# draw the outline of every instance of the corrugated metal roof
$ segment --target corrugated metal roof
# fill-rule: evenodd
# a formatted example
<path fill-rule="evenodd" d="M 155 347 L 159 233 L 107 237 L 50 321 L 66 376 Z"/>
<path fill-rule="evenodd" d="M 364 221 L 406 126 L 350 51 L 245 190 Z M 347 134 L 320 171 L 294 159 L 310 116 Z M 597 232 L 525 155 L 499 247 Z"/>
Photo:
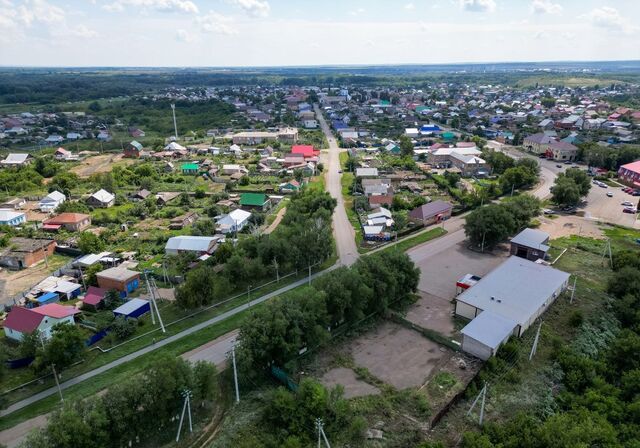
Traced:
<path fill-rule="evenodd" d="M 116 314 L 128 315 L 141 308 L 148 305 L 149 301 L 142 299 L 137 298 L 133 298 L 117 308 L 113 310 L 113 313 Z"/>
<path fill-rule="evenodd" d="M 549 249 L 548 245 L 544 244 L 549 238 L 548 234 L 542 231 L 536 229 L 526 228 L 513 238 L 512 237 L 511 242 L 520 245 L 545 251 L 545 252 Z"/>
<path fill-rule="evenodd" d="M 209 236 L 193 236 L 183 235 L 170 238 L 166 244 L 165 249 L 183 251 L 187 251 L 208 252 L 212 242 L 216 241 L 219 237 Z"/>
<path fill-rule="evenodd" d="M 461 330 L 462 334 L 470 337 L 493 349 L 495 349 L 511 334 L 518 323 L 490 311 L 483 311 Z"/>

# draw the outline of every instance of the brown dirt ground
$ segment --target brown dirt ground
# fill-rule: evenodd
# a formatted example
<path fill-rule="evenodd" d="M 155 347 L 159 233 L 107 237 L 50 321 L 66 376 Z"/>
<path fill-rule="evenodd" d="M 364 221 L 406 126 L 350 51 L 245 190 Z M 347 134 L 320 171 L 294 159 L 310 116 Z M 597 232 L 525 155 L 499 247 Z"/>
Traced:
<path fill-rule="evenodd" d="M 125 159 L 122 154 L 104 154 L 100 155 L 89 157 L 82 161 L 80 165 L 74 167 L 69 171 L 73 172 L 82 178 L 88 177 L 95 173 L 108 172 L 112 169 L 114 164 L 119 163 L 117 164 L 129 165 L 134 163 L 136 159 Z"/>
<path fill-rule="evenodd" d="M 398 389 L 421 386 L 436 367 L 452 355 L 452 351 L 443 347 L 427 339 L 418 333 L 390 322 L 385 322 L 351 342 L 348 348 L 356 364 L 366 368 L 375 376 Z"/>
<path fill-rule="evenodd" d="M 378 395 L 381 391 L 377 387 L 369 384 L 357 378 L 356 374 L 352 369 L 344 367 L 337 367 L 326 372 L 319 380 L 325 387 L 332 388 L 340 384 L 344 389 L 344 397 L 348 399 L 351 398 L 370 395 Z"/>
<path fill-rule="evenodd" d="M 578 216 L 560 215 L 553 219 L 542 217 L 539 218 L 541 224 L 539 229 L 549 234 L 551 239 L 574 235 L 579 235 L 587 237 L 599 238 L 603 238 L 603 233 L 599 226 L 598 222 L 582 218 Z"/>
<path fill-rule="evenodd" d="M 409 310 L 406 315 L 406 319 L 420 327 L 436 331 L 444 335 L 452 336 L 455 330 L 452 318 L 453 305 L 449 300 L 420 291 L 419 292 L 420 298 Z"/>

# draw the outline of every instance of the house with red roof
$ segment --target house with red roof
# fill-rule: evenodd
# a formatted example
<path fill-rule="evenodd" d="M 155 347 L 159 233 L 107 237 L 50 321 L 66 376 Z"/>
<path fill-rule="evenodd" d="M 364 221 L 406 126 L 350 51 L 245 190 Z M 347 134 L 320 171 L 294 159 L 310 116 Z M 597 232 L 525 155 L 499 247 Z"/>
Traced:
<path fill-rule="evenodd" d="M 292 148 L 291 154 L 302 154 L 305 159 L 308 158 L 316 157 L 320 155 L 320 150 L 314 150 L 314 147 L 311 145 L 293 145 Z"/>
<path fill-rule="evenodd" d="M 35 332 L 40 333 L 46 339 L 51 337 L 52 328 L 56 325 L 62 323 L 66 323 L 75 324 L 74 316 L 80 312 L 75 307 L 65 306 L 55 303 L 51 303 L 46 305 L 31 309 L 22 307 L 14 306 L 8 314 L 4 323 L 4 330 L 7 337 L 16 341 L 22 341 L 23 335 Z"/>

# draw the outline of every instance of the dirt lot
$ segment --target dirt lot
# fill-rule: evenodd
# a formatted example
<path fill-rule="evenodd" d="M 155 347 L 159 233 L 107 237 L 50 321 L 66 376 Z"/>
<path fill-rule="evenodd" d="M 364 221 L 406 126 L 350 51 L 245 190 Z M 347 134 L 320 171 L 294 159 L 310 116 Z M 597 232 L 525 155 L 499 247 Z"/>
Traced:
<path fill-rule="evenodd" d="M 423 328 L 431 329 L 443 335 L 452 336 L 454 332 L 454 325 L 451 317 L 454 308 L 450 300 L 419 291 L 420 298 L 418 302 L 411 307 L 405 316 L 407 320 Z"/>
<path fill-rule="evenodd" d="M 602 238 L 603 233 L 599 226 L 597 221 L 587 219 L 573 215 L 559 215 L 553 219 L 546 217 L 540 217 L 539 220 L 541 223 L 539 229 L 549 234 L 551 239 L 574 235 L 579 235 L 587 237 Z"/>
<path fill-rule="evenodd" d="M 100 155 L 89 157 L 81 162 L 81 164 L 75 167 L 71 168 L 70 172 L 73 172 L 82 178 L 88 177 L 95 173 L 108 172 L 112 170 L 114 164 L 129 165 L 134 163 L 135 159 L 125 159 L 122 154 L 103 154 Z"/>
<path fill-rule="evenodd" d="M 40 222 L 50 217 L 49 213 L 44 213 L 40 212 L 39 207 L 39 202 L 35 201 L 27 201 L 23 209 L 24 212 L 26 212 L 28 222 L 29 221 L 38 221 Z"/>
<path fill-rule="evenodd" d="M 58 255 L 49 257 L 49 267 L 43 261 L 33 267 L 17 271 L 13 271 L 2 268 L 0 271 L 0 304 L 10 304 L 12 297 L 30 288 L 47 277 L 53 272 L 71 260 L 71 258 Z"/>
<path fill-rule="evenodd" d="M 380 389 L 357 378 L 355 372 L 351 369 L 344 367 L 337 367 L 326 372 L 319 380 L 325 387 L 332 388 L 339 384 L 343 386 L 345 398 L 351 398 L 370 395 L 375 395 L 380 393 Z"/>
<path fill-rule="evenodd" d="M 427 339 L 418 333 L 390 322 L 386 322 L 359 337 L 349 344 L 348 350 L 352 356 L 355 363 L 368 369 L 370 373 L 398 389 L 421 386 L 437 366 L 445 361 L 452 355 L 451 351 Z"/>

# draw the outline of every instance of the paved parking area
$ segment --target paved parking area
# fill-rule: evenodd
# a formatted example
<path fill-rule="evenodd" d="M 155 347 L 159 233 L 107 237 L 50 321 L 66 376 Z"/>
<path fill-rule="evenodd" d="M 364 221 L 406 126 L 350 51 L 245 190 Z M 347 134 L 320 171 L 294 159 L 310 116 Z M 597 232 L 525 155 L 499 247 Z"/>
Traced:
<path fill-rule="evenodd" d="M 464 240 L 440 252 L 415 262 L 422 272 L 418 287 L 420 291 L 444 299 L 449 300 L 455 297 L 456 289 L 455 282 L 469 272 L 482 277 L 503 262 L 508 255 L 508 250 L 506 245 L 494 250 L 494 254 L 474 252 L 467 248 L 468 241 Z"/>
<path fill-rule="evenodd" d="M 622 191 L 622 188 L 616 187 L 601 188 L 592 183 L 592 187 L 587 197 L 587 203 L 585 207 L 581 208 L 584 212 L 585 219 L 596 220 L 607 222 L 633 228 L 634 227 L 638 228 L 640 226 L 634 214 L 623 213 L 624 206 L 620 205 L 624 201 L 629 201 L 637 206 L 640 199 L 638 196 L 632 196 Z M 606 197 L 606 192 L 611 192 L 613 197 Z"/>

